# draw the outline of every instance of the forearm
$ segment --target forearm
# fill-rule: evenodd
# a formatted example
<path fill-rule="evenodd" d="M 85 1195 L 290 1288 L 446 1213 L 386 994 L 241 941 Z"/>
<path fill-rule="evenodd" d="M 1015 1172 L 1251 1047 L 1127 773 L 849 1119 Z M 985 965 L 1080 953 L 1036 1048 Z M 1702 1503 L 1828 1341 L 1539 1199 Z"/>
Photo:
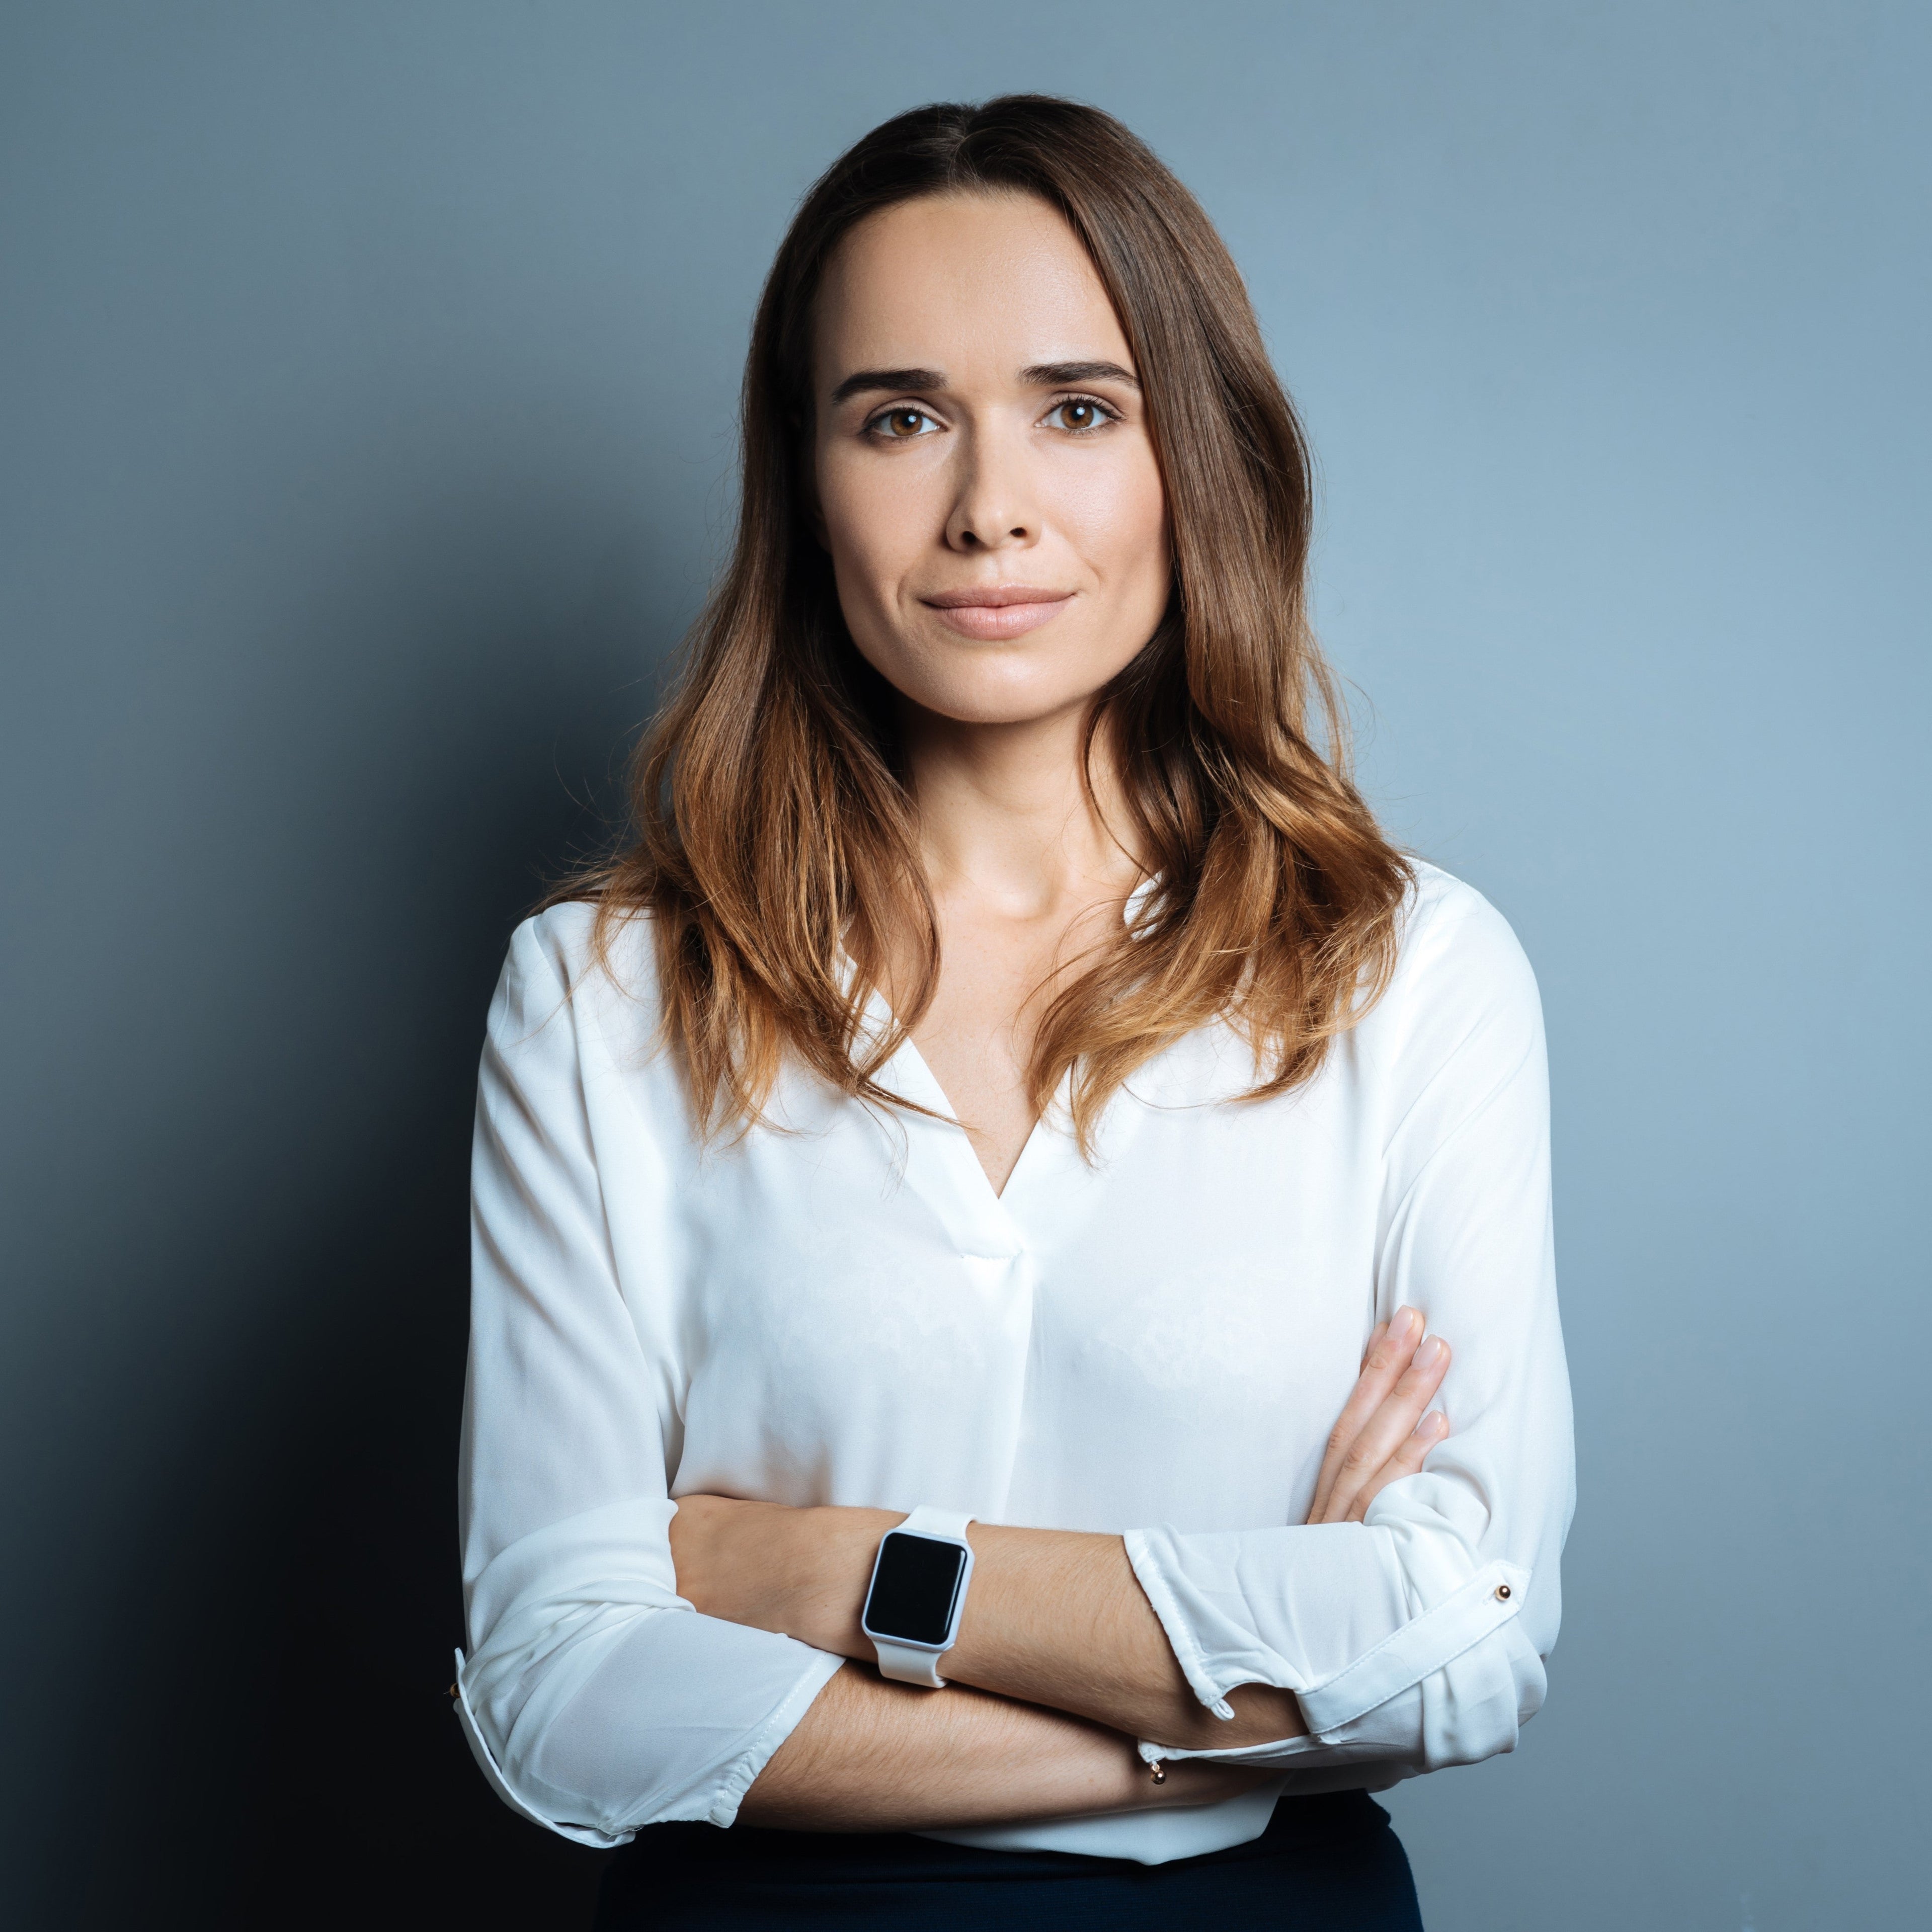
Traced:
<path fill-rule="evenodd" d="M 946 1660 L 949 1677 L 1012 1697 L 1048 1704 L 1133 1736 L 1184 1748 L 1228 1748 L 1301 1735 L 1305 1727 L 1292 1694 L 1266 1686 L 1248 1686 L 1233 1694 L 1234 1720 L 1220 1720 L 1203 1708 L 1188 1684 L 1160 1621 L 1134 1575 L 1120 1538 L 974 1524 L 975 1571 L 957 1644 Z"/>
<path fill-rule="evenodd" d="M 1114 1731 L 1184 1748 L 1230 1748 L 1302 1735 L 1305 1727 L 1292 1694 L 1268 1686 L 1249 1685 L 1232 1694 L 1233 1720 L 1215 1718 L 1194 1697 L 1117 1537 L 974 1523 L 970 1532 L 976 1564 L 958 1640 L 944 1666 L 949 1679 L 1086 1719 Z M 896 1512 L 844 1508 L 804 1509 L 691 1498 L 672 1527 L 680 1591 L 708 1613 L 787 1633 L 820 1648 L 862 1661 L 874 1654 L 859 1621 L 871 1564 L 880 1538 L 902 1520 Z"/>
<path fill-rule="evenodd" d="M 1253 1774 L 1196 1762 L 1174 1765 L 1156 1786 L 1128 1737 L 1082 1719 L 957 1685 L 938 1693 L 888 1682 L 864 1668 L 846 1667 L 831 1680 L 747 1792 L 738 1815 L 748 1825 L 826 1832 L 936 1829 L 1212 1802 L 1250 1788 Z"/>

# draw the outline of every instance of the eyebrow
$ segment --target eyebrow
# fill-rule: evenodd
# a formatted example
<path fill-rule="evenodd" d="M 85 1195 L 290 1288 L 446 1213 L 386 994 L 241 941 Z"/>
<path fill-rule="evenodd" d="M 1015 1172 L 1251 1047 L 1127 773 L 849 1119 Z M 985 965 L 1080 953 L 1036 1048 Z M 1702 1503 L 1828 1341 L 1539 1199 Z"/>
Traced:
<path fill-rule="evenodd" d="M 836 405 L 862 394 L 884 392 L 926 392 L 944 387 L 945 380 L 942 373 L 928 368 L 862 370 L 845 378 L 833 392 L 831 401 Z"/>
<path fill-rule="evenodd" d="M 919 393 L 943 388 L 946 381 L 943 372 L 925 368 L 861 370 L 844 379 L 833 391 L 831 400 L 834 406 L 861 394 L 884 392 Z M 1097 360 L 1039 364 L 1028 366 L 1020 372 L 1021 382 L 1031 387 L 1063 387 L 1083 382 L 1114 380 L 1138 390 L 1140 386 L 1131 371 L 1112 362 Z"/>
<path fill-rule="evenodd" d="M 1021 372 L 1021 381 L 1030 386 L 1063 387 L 1086 382 L 1112 381 L 1124 383 L 1138 391 L 1140 386 L 1132 372 L 1112 362 L 1098 360 L 1032 364 Z"/>

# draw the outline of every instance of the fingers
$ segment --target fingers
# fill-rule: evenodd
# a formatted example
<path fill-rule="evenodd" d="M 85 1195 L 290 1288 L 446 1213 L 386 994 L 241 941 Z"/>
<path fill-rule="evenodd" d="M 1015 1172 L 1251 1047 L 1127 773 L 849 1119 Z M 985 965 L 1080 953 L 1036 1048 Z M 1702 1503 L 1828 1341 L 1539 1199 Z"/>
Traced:
<path fill-rule="evenodd" d="M 1440 1336 L 1424 1340 L 1384 1401 L 1358 1432 L 1342 1456 L 1322 1520 L 1335 1522 L 1359 1519 L 1376 1492 L 1394 1476 L 1382 1477 L 1383 1466 L 1405 1446 L 1439 1387 L 1449 1366 L 1450 1351 Z"/>
<path fill-rule="evenodd" d="M 1406 1307 L 1399 1310 L 1391 1322 L 1377 1324 L 1366 1348 L 1359 1378 L 1330 1437 L 1318 1479 L 1315 1498 L 1307 1521 L 1340 1520 L 1326 1511 L 1345 1456 L 1368 1421 L 1394 1389 L 1423 1338 L 1425 1324 L 1418 1310 Z"/>
<path fill-rule="evenodd" d="M 1342 1450 L 1319 1515 L 1311 1514 L 1310 1521 L 1339 1522 L 1358 1519 L 1378 1490 L 1396 1475 L 1382 1476 L 1383 1466 L 1397 1454 L 1421 1421 L 1450 1365 L 1450 1350 L 1440 1336 L 1430 1336 L 1413 1351 L 1407 1364 L 1371 1414 L 1362 1424 Z"/>
<path fill-rule="evenodd" d="M 1381 1490 L 1393 1482 L 1422 1470 L 1429 1452 L 1449 1433 L 1447 1416 L 1440 1410 L 1430 1410 L 1376 1473 L 1364 1484 L 1351 1504 L 1346 1520 L 1363 1521 L 1367 1509 Z"/>

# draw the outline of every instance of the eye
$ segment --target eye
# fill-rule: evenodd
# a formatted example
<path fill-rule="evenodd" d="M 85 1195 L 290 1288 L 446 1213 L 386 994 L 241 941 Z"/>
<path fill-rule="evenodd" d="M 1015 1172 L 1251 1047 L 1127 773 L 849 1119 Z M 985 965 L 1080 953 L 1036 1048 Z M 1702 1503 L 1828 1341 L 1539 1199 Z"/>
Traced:
<path fill-rule="evenodd" d="M 936 431 L 940 426 L 925 410 L 909 405 L 900 405 L 884 412 L 868 422 L 867 431 L 888 440 L 908 440 Z"/>
<path fill-rule="evenodd" d="M 1042 420 L 1046 425 L 1077 434 L 1090 434 L 1104 427 L 1108 422 L 1119 419 L 1118 412 L 1098 398 L 1089 395 L 1064 398 L 1053 406 Z"/>

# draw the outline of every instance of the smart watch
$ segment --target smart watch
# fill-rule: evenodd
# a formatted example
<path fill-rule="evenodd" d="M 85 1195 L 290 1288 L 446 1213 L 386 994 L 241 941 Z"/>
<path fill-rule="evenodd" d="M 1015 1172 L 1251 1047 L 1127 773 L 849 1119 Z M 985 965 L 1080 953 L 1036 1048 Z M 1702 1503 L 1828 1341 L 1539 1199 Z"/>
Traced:
<path fill-rule="evenodd" d="M 938 1664 L 956 1641 L 974 1558 L 965 1534 L 971 1516 L 921 1505 L 881 1539 L 861 1618 L 862 1629 L 874 1646 L 881 1675 L 896 1681 L 928 1688 L 944 1687 Z"/>

